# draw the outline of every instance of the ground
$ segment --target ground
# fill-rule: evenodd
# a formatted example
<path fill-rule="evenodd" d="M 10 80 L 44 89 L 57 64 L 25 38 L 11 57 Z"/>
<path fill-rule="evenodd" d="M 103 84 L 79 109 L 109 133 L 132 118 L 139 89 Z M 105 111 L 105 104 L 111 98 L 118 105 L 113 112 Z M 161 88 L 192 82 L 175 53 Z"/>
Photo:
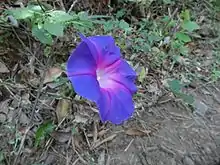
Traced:
<path fill-rule="evenodd" d="M 210 11 L 210 1 L 187 3 L 175 3 L 169 6 L 173 13 L 170 17 L 175 17 L 175 12 L 180 13 L 186 8 L 193 9 L 193 16 L 201 27 L 196 33 L 189 33 L 193 40 L 186 45 L 191 49 L 188 55 L 180 58 L 188 59 L 191 63 L 182 65 L 178 63 L 171 64 L 170 53 L 166 46 L 161 47 L 156 42 L 150 46 L 153 51 L 143 51 L 141 47 L 128 46 L 122 42 L 124 36 L 122 30 L 127 30 L 124 26 L 121 31 L 114 28 L 108 32 L 115 36 L 125 58 L 132 64 L 139 75 L 137 82 L 138 92 L 134 97 L 135 111 L 133 117 L 120 125 L 116 125 L 109 123 L 101 123 L 97 112 L 97 107 L 91 102 L 75 94 L 71 86 L 64 78 L 66 77 L 60 66 L 66 61 L 70 53 L 79 40 L 75 34 L 76 29 L 68 29 L 67 35 L 56 40 L 55 44 L 50 47 L 41 43 L 32 36 L 28 28 L 22 29 L 29 26 L 24 21 L 19 28 L 0 23 L 0 49 L 0 138 L 1 142 L 0 149 L 0 164 L 7 165 L 79 165 L 83 164 L 94 165 L 219 165 L 220 161 L 220 109 L 219 62 L 219 16 Z M 132 25 L 140 21 L 140 17 L 148 17 L 153 18 L 154 23 L 161 18 L 161 12 L 168 7 L 162 6 L 150 0 L 151 10 L 144 12 L 139 7 L 131 8 L 134 3 L 125 3 L 123 7 L 130 12 L 122 18 Z M 88 0 L 81 3 L 77 1 L 74 7 L 75 11 L 88 10 L 93 14 L 114 15 L 120 7 L 114 0 L 111 8 L 107 7 L 106 2 L 100 3 Z M 183 81 L 190 79 L 190 83 L 182 88 L 180 93 L 167 87 L 167 79 L 174 78 Z M 125 37 L 130 41 L 134 40 L 146 32 L 138 30 Z M 70 8 L 72 2 L 60 1 L 54 8 Z M 154 56 L 155 51 L 163 51 L 169 55 L 162 57 Z M 139 66 L 147 70 L 143 76 L 138 70 Z M 104 33 L 103 29 L 99 27 L 100 31 L 93 29 L 92 33 Z M 148 29 L 149 35 L 156 31 L 157 29 Z M 5 2 L 1 4 L 4 8 L 11 5 Z M 54 76 L 59 77 L 59 81 L 54 81 Z M 145 40 L 139 44 L 144 46 Z M 140 25 L 134 26 L 136 29 Z"/>

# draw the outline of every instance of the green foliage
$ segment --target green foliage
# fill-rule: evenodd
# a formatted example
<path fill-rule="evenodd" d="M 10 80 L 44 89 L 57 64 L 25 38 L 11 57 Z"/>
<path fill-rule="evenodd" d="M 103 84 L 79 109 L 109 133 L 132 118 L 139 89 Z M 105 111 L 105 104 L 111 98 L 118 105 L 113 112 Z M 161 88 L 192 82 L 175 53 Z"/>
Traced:
<path fill-rule="evenodd" d="M 184 21 L 182 24 L 182 28 L 187 31 L 189 32 L 193 32 L 195 30 L 199 29 L 199 27 L 197 23 L 192 21 Z"/>
<path fill-rule="evenodd" d="M 167 5 L 169 4 L 173 4 L 174 2 L 174 0 L 163 0 L 163 3 Z"/>
<path fill-rule="evenodd" d="M 3 164 L 4 159 L 4 155 L 2 151 L 0 151 L 0 164 Z"/>
<path fill-rule="evenodd" d="M 79 12 L 78 14 L 74 13 L 66 13 L 65 11 L 57 10 L 48 10 L 44 9 L 44 12 L 39 5 L 28 5 L 27 7 L 21 8 L 11 9 L 6 11 L 7 15 L 12 15 L 15 19 L 20 20 L 27 22 L 30 26 L 32 33 L 33 36 L 42 43 L 44 44 L 51 45 L 53 44 L 53 38 L 56 37 L 62 37 L 64 34 L 65 29 L 71 26 L 72 26 L 77 30 L 83 32 L 88 31 L 92 28 L 93 28 L 95 21 L 95 19 L 104 17 L 106 16 L 95 16 L 91 17 L 85 12 Z M 122 21 L 120 24 L 121 27 L 128 28 L 126 24 Z"/>
<path fill-rule="evenodd" d="M 179 80 L 171 80 L 173 81 L 168 81 L 168 85 L 169 85 L 171 91 L 175 93 L 179 93 L 181 90 L 183 86 Z"/>
<path fill-rule="evenodd" d="M 212 70 L 212 79 L 213 81 L 217 81 L 220 77 L 220 70 L 219 70 L 215 68 Z"/>
<path fill-rule="evenodd" d="M 180 41 L 185 43 L 190 42 L 191 42 L 191 40 L 190 36 L 182 32 L 178 32 L 175 34 L 176 36 L 175 35 L 176 39 Z"/>
<path fill-rule="evenodd" d="M 182 88 L 185 86 L 178 80 L 175 79 L 173 80 L 168 81 L 168 85 L 170 89 L 176 96 L 180 98 L 185 102 L 191 105 L 192 105 L 194 101 L 194 97 L 191 95 L 186 94 L 182 92 Z"/>
<path fill-rule="evenodd" d="M 41 124 L 37 130 L 35 136 L 35 145 L 37 148 L 42 140 L 43 140 L 54 130 L 55 126 L 51 121 L 48 121 L 48 122 Z"/>
<path fill-rule="evenodd" d="M 116 19 L 117 20 L 112 19 L 108 21 L 100 21 L 99 23 L 103 24 L 103 28 L 105 33 L 111 32 L 119 30 L 123 30 L 125 34 L 129 34 L 132 30 L 132 29 L 129 24 L 122 19 L 123 20 L 120 20 Z"/>
<path fill-rule="evenodd" d="M 168 29 L 166 30 L 170 31 L 172 29 L 176 29 L 179 31 L 174 32 L 173 37 L 171 35 L 172 40 L 170 42 L 170 48 L 168 52 L 168 54 L 172 57 L 173 61 L 173 64 L 178 63 L 182 64 L 186 64 L 187 63 L 182 63 L 178 60 L 183 56 L 187 57 L 189 54 L 189 49 L 187 45 L 187 43 L 191 42 L 192 41 L 191 34 L 193 34 L 195 30 L 199 29 L 199 25 L 196 22 L 192 21 L 191 20 L 190 12 L 189 10 L 185 10 L 181 12 L 180 17 L 181 19 L 179 25 L 180 23 L 180 27 L 178 29 L 177 26 L 179 21 L 174 19 L 170 20 L 166 17 L 162 20 L 165 21 L 168 25 Z M 165 33 L 169 33 L 171 32 L 166 32 L 165 30 Z"/>
<path fill-rule="evenodd" d="M 39 29 L 38 26 L 33 26 L 32 29 L 32 35 L 38 39 L 41 43 L 45 44 L 52 45 L 53 41 L 52 35 L 51 35 L 44 29 Z"/>

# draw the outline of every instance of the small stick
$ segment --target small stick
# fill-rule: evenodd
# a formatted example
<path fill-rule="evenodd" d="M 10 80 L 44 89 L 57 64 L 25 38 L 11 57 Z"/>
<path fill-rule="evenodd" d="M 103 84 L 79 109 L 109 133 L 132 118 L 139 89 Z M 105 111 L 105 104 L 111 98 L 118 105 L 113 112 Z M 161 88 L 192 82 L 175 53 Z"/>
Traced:
<path fill-rule="evenodd" d="M 70 13 L 71 12 L 73 8 L 79 0 L 77 0 L 73 1 L 73 2 L 67 13 Z"/>
<path fill-rule="evenodd" d="M 59 0 L 62 10 L 66 11 L 65 7 L 62 0 Z"/>
<path fill-rule="evenodd" d="M 38 5 L 39 5 L 43 12 L 45 12 L 45 11 L 39 0 L 37 0 Z"/>
<path fill-rule="evenodd" d="M 165 31 L 167 27 L 169 24 L 171 22 L 173 18 L 178 11 L 178 8 L 175 9 L 174 12 L 171 15 L 169 14 L 170 15 L 169 21 L 166 24 L 163 31 Z M 169 10 L 169 11 L 171 11 Z M 170 13 L 170 12 L 169 12 Z"/>
<path fill-rule="evenodd" d="M 133 138 L 125 149 L 124 152 L 126 152 L 129 148 L 133 142 L 134 140 Z"/>
<path fill-rule="evenodd" d="M 16 165 L 17 163 L 18 158 L 20 155 L 22 148 L 24 145 L 24 144 L 27 134 L 32 127 L 33 126 L 29 126 L 26 130 L 23 137 L 21 141 L 21 143 L 19 147 L 18 153 L 14 161 L 13 165 Z"/>
<path fill-rule="evenodd" d="M 114 134 L 110 136 L 103 140 L 99 142 L 95 145 L 91 148 L 94 149 L 106 142 L 112 141 L 116 136 L 116 134 Z"/>

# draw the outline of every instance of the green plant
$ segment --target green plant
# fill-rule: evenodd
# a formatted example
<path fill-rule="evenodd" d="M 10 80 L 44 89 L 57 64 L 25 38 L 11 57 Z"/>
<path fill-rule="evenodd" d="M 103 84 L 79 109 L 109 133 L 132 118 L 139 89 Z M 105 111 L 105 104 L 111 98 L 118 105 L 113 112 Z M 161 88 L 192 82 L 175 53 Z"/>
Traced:
<path fill-rule="evenodd" d="M 35 145 L 37 148 L 42 140 L 43 140 L 54 130 L 55 126 L 51 121 L 48 121 L 40 125 L 36 132 L 35 137 Z"/>
<path fill-rule="evenodd" d="M 170 25 L 167 26 L 170 26 L 170 31 L 174 30 L 174 32 L 173 37 L 172 35 L 173 40 L 171 40 L 171 46 L 170 53 L 175 54 L 174 59 L 176 58 L 175 56 L 187 56 L 189 52 L 189 47 L 188 49 L 187 43 L 192 42 L 191 35 L 195 30 L 199 29 L 199 25 L 196 22 L 192 21 L 191 22 L 190 14 L 189 10 L 184 10 L 186 11 L 182 11 L 180 15 L 180 19 L 179 22 L 176 20 L 174 20 L 170 21 Z"/>
<path fill-rule="evenodd" d="M 193 96 L 182 92 L 182 88 L 184 87 L 184 83 L 183 85 L 179 80 L 173 79 L 175 80 L 168 80 L 168 86 L 175 96 L 176 96 L 182 99 L 182 100 L 190 105 L 192 105 L 194 101 L 194 97 Z"/>
<path fill-rule="evenodd" d="M 22 20 L 27 23 L 28 27 L 32 28 L 31 29 L 32 35 L 42 43 L 45 44 L 52 45 L 53 43 L 53 38 L 56 37 L 62 37 L 66 28 L 71 27 L 75 28 L 78 31 L 89 31 L 94 25 L 96 19 L 102 17 L 106 17 L 104 16 L 90 16 L 85 12 L 79 12 L 78 14 L 74 13 L 68 13 L 64 11 L 60 10 L 48 10 L 42 6 L 29 4 L 27 7 L 21 8 L 11 9 L 6 11 L 6 14 L 14 17 L 14 19 L 18 20 Z"/>

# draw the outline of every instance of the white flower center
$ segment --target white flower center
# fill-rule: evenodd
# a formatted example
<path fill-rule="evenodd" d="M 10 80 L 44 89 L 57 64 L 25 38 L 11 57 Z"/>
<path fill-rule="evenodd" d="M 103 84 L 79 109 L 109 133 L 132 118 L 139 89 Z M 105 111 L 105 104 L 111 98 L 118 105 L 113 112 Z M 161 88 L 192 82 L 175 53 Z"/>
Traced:
<path fill-rule="evenodd" d="M 110 80 L 108 75 L 102 70 L 98 70 L 96 71 L 97 79 L 101 88 L 110 88 L 111 86 L 111 80 Z"/>

